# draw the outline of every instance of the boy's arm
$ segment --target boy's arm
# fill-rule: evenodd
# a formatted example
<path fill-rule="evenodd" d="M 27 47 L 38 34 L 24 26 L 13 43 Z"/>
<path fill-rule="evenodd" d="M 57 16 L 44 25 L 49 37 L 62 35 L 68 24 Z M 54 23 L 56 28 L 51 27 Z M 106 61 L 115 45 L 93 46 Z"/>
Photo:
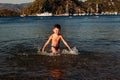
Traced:
<path fill-rule="evenodd" d="M 61 39 L 66 46 L 70 51 L 72 50 L 68 44 L 63 37 L 62 35 L 61 38 Z"/>
<path fill-rule="evenodd" d="M 44 45 L 42 49 L 42 52 L 44 52 L 46 47 L 50 42 L 52 38 L 52 35 L 51 35 Z"/>

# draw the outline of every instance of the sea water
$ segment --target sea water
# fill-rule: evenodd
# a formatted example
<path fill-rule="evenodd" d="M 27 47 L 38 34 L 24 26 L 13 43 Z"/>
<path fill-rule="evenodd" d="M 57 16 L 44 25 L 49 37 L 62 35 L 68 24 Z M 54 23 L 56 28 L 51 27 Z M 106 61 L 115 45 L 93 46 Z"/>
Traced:
<path fill-rule="evenodd" d="M 80 71 L 77 69 L 80 69 L 84 67 L 77 68 L 80 66 L 87 66 L 84 64 L 88 64 L 87 62 L 91 63 L 90 65 L 94 64 L 95 63 L 90 60 L 95 59 L 95 60 L 92 61 L 98 61 L 100 60 L 96 60 L 97 58 L 92 56 L 95 52 L 96 56 L 98 53 L 102 55 L 103 53 L 112 56 L 112 58 L 103 58 L 103 56 L 99 59 L 107 62 L 104 64 L 108 64 L 110 60 L 111 61 L 116 61 L 112 63 L 110 67 L 110 63 L 106 70 L 110 69 L 114 72 L 113 73 L 120 73 L 118 72 L 120 71 L 116 72 L 113 71 L 119 70 L 119 62 L 120 44 L 120 15 L 103 15 L 99 16 L 69 16 L 59 16 L 39 17 L 0 17 L 0 77 L 4 77 L 2 78 L 13 76 L 18 78 L 22 77 L 29 76 L 38 77 L 37 74 L 38 75 L 43 79 L 41 76 L 42 75 L 46 76 L 49 71 L 49 70 L 56 69 L 60 68 L 60 70 L 64 68 L 66 70 L 63 70 L 65 79 L 69 77 L 68 75 L 70 75 L 70 70 L 76 71 L 71 73 L 72 77 L 71 77 L 67 80 L 74 79 L 78 80 L 81 79 L 86 79 L 83 76 L 77 75 Z M 75 53 L 80 54 L 86 54 L 85 56 L 81 55 L 79 57 L 75 55 L 73 56 L 51 57 L 51 58 L 43 56 L 38 55 L 38 50 L 41 49 L 44 44 L 50 35 L 51 34 L 53 33 L 52 29 L 54 24 L 60 24 L 62 29 L 61 28 L 61 32 L 65 39 L 69 44 Z M 65 45 L 61 42 L 60 47 L 63 51 L 64 55 L 66 53 L 70 53 L 67 49 Z M 107 75 L 104 71 L 98 74 L 99 77 L 103 77 L 102 74 L 103 73 Z M 46 49 L 46 51 L 50 51 L 50 44 Z M 90 76 L 86 76 L 88 80 L 89 79 L 94 79 Z M 82 71 L 86 73 L 87 69 L 83 70 Z M 115 66 L 116 63 L 116 67 L 112 68 L 113 64 Z M 97 65 L 96 69 L 98 68 L 100 67 L 98 66 Z M 87 54 L 91 54 L 92 55 L 87 55 Z M 95 71 L 92 72 L 91 74 L 95 72 Z M 91 69 L 91 70 L 95 70 L 95 69 Z M 99 70 L 102 69 L 101 67 Z M 95 65 L 92 66 L 95 67 Z M 62 60 L 63 62 L 60 61 Z M 71 69 L 70 67 L 71 64 Z M 113 69 L 115 68 L 116 70 Z"/>
<path fill-rule="evenodd" d="M 64 37 L 70 45 L 71 47 L 75 47 L 79 50 L 77 51 L 91 51 L 93 52 L 116 53 L 120 52 L 120 36 L 119 38 L 120 32 L 120 25 L 119 20 L 120 22 L 120 17 L 119 15 L 117 16 L 86 16 L 68 17 L 0 17 L 0 48 L 2 51 L 0 54 L 2 54 L 2 52 L 13 52 L 8 50 L 8 49 L 13 48 L 18 48 L 14 46 L 16 46 L 20 47 L 18 50 L 24 47 L 26 47 L 23 49 L 29 49 L 39 47 L 41 48 L 50 35 L 51 34 L 53 33 L 52 28 L 53 30 L 53 25 L 57 23 L 58 24 L 60 24 L 62 28 L 61 32 Z M 63 49 L 67 48 L 61 42 L 61 46 L 59 46 Z M 48 49 L 50 48 L 49 46 Z"/>
<path fill-rule="evenodd" d="M 75 47 L 71 48 L 71 51 L 70 51 L 66 49 L 61 50 L 61 53 L 57 53 L 57 51 L 54 55 L 51 51 L 47 52 L 49 51 L 41 52 L 41 49 L 38 48 L 38 52 L 37 53 L 41 55 L 56 56 L 59 56 L 63 54 L 65 54 L 76 55 L 80 54 L 77 48 Z"/>

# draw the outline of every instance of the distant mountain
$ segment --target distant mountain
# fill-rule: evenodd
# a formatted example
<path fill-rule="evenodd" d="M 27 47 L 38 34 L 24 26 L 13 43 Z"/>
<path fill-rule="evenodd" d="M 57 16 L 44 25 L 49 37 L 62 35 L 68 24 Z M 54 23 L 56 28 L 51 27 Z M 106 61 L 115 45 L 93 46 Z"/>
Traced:
<path fill-rule="evenodd" d="M 7 9 L 13 11 L 20 11 L 29 6 L 31 3 L 27 3 L 19 4 L 12 4 L 4 3 L 0 3 L 0 10 L 5 9 Z"/>

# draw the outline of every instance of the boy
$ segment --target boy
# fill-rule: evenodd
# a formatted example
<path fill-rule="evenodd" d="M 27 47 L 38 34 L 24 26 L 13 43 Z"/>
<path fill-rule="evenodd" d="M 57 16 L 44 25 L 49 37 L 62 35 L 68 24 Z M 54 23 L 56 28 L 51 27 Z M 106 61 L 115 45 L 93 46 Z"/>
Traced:
<path fill-rule="evenodd" d="M 70 51 L 72 51 L 72 50 L 68 44 L 60 33 L 61 29 L 61 26 L 59 24 L 55 24 L 53 30 L 54 33 L 51 35 L 44 45 L 42 49 L 42 52 L 44 52 L 46 47 L 50 42 L 51 40 L 51 49 L 53 54 L 60 53 L 60 40 L 64 41 L 63 42 Z"/>

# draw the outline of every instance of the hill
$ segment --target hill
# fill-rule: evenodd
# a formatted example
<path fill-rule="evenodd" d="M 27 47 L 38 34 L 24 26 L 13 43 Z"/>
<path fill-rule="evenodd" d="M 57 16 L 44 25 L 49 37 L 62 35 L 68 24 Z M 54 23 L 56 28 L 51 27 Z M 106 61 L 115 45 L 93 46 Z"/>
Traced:
<path fill-rule="evenodd" d="M 4 9 L 0 10 L 0 16 L 19 16 L 21 14 L 19 12 L 13 11 L 7 9 Z"/>
<path fill-rule="evenodd" d="M 28 15 L 35 15 L 36 13 L 40 13 L 47 12 L 52 13 L 54 15 L 62 14 L 66 13 L 70 13 L 72 15 L 74 13 L 79 13 L 79 9 L 81 8 L 81 13 L 83 11 L 82 8 L 83 2 L 82 1 L 74 0 L 35 0 L 30 6 L 23 10 L 24 13 Z"/>
<path fill-rule="evenodd" d="M 26 14 L 27 15 L 35 15 L 39 13 L 41 13 L 48 12 L 53 14 L 54 15 L 59 15 L 67 13 L 70 15 L 77 14 L 115 14 L 113 13 L 119 14 L 120 12 L 120 0 L 88 0 L 84 2 L 83 2 L 80 0 L 35 0 L 32 4 L 23 10 L 22 13 Z"/>
<path fill-rule="evenodd" d="M 5 9 L 13 11 L 20 11 L 29 6 L 31 3 L 27 3 L 19 4 L 10 4 L 4 3 L 0 3 L 0 10 Z"/>

